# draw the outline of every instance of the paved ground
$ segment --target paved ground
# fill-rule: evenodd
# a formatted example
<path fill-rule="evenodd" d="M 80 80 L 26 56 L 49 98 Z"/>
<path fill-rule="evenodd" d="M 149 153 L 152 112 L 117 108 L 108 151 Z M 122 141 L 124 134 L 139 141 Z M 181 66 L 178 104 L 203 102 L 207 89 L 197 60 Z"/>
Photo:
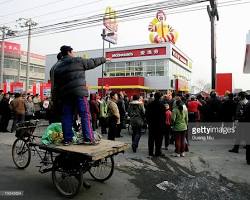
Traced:
<path fill-rule="evenodd" d="M 121 154 L 115 157 L 115 173 L 106 183 L 100 183 L 93 181 L 87 173 L 85 177 L 92 185 L 90 189 L 83 188 L 79 194 L 75 199 L 115 199 L 132 199 L 190 199 L 199 200 L 203 199 L 220 200 L 228 199 L 237 200 L 250 200 L 250 166 L 245 163 L 245 152 L 242 148 L 239 154 L 231 154 L 226 151 L 232 146 L 228 145 L 213 145 L 203 146 L 195 145 L 190 147 L 190 151 L 185 158 L 175 158 L 170 155 L 173 153 L 173 146 L 168 151 L 164 151 L 167 157 L 161 158 L 151 158 L 147 157 L 147 138 L 145 134 L 141 140 L 140 146 L 138 152 L 134 153 L 129 149 L 125 154 Z M 37 166 L 39 162 L 35 155 L 32 159 L 31 165 L 26 170 L 17 170 L 14 166 L 11 156 L 11 146 L 15 138 L 13 133 L 0 133 L 0 191 L 7 190 L 19 190 L 24 191 L 24 196 L 15 198 L 3 197 L 6 199 L 44 199 L 48 200 L 53 199 L 62 199 L 53 186 L 50 174 L 39 174 Z M 123 138 L 119 138 L 119 140 L 130 143 L 130 136 L 126 133 Z"/>

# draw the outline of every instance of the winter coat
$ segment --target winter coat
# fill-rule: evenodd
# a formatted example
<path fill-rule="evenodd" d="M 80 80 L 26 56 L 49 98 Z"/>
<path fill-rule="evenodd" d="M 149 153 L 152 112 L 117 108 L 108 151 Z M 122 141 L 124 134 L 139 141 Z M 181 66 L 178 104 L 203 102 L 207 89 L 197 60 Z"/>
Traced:
<path fill-rule="evenodd" d="M 97 117 L 99 113 L 99 108 L 98 104 L 96 100 L 96 95 L 94 94 L 90 94 L 90 105 L 89 103 L 90 108 L 90 112 L 93 120 L 97 120 Z"/>
<path fill-rule="evenodd" d="M 55 87 L 54 80 L 54 74 L 55 70 L 59 63 L 59 61 L 57 61 L 57 63 L 53 65 L 51 69 L 50 70 L 50 75 L 51 89 L 51 93 L 52 101 L 56 102 L 55 101 L 57 100 L 56 95 L 57 94 L 56 91 L 57 88 Z"/>
<path fill-rule="evenodd" d="M 79 97 L 88 96 L 88 91 L 86 87 L 85 72 L 87 70 L 89 70 L 95 68 L 100 65 L 106 62 L 106 59 L 103 57 L 91 59 L 85 59 L 78 57 L 65 56 L 60 60 L 58 61 L 57 66 L 54 70 L 54 78 L 53 82 L 56 89 L 57 96 L 64 100 L 66 96 L 67 97 L 77 96 Z"/>
<path fill-rule="evenodd" d="M 229 99 L 225 100 L 222 104 L 222 108 L 221 113 L 222 121 L 225 122 L 233 122 L 234 118 L 235 120 L 236 109 L 236 105 L 237 105 L 235 101 L 232 99 Z"/>
<path fill-rule="evenodd" d="M 161 132 L 164 130 L 165 126 L 166 118 L 165 111 L 166 111 L 165 107 L 160 101 L 154 100 L 154 101 L 148 104 L 146 111 L 146 116 L 147 122 L 149 126 L 149 129 L 153 129 L 155 132 L 156 133 Z"/>
<path fill-rule="evenodd" d="M 207 102 L 207 106 L 206 110 L 207 112 L 205 114 L 205 120 L 209 122 L 217 122 L 221 121 L 221 109 L 222 103 L 217 97 L 215 98 L 210 98 Z"/>
<path fill-rule="evenodd" d="M 188 114 L 187 110 L 183 109 L 182 114 L 180 111 L 178 108 L 179 107 L 175 107 L 172 112 L 171 119 L 173 127 L 173 131 L 185 131 L 187 130 L 188 120 Z"/>
<path fill-rule="evenodd" d="M 26 116 L 33 116 L 35 111 L 34 104 L 35 103 L 31 102 L 26 101 L 25 103 L 26 111 Z"/>
<path fill-rule="evenodd" d="M 114 101 L 110 100 L 108 103 L 108 118 L 114 118 L 114 116 L 116 120 L 116 124 L 120 124 L 120 115 L 119 110 L 117 105 Z"/>
<path fill-rule="evenodd" d="M 19 98 L 16 98 L 12 101 L 11 102 L 10 107 L 12 111 L 16 114 L 23 114 L 24 116 L 25 112 L 25 102 L 23 98 L 21 97 L 17 97 Z"/>
<path fill-rule="evenodd" d="M 128 109 L 128 115 L 130 118 L 130 122 L 132 127 L 142 127 L 144 125 L 145 117 L 145 111 L 144 107 L 142 103 L 138 101 L 134 101 L 130 102 Z"/>
<path fill-rule="evenodd" d="M 33 100 L 35 111 L 35 112 L 39 112 L 41 109 L 41 99 L 37 97 L 34 97 Z"/>
<path fill-rule="evenodd" d="M 99 100 L 99 106 L 100 110 L 99 108 L 100 112 L 99 114 L 101 115 L 99 115 L 101 119 L 102 118 L 106 118 L 107 116 L 108 107 L 107 106 L 107 102 L 105 100 L 101 100 L 100 102 Z"/>
<path fill-rule="evenodd" d="M 11 116 L 11 111 L 9 105 L 9 99 L 5 98 L 4 97 L 0 103 L 0 115 L 5 116 L 8 118 Z"/>
<path fill-rule="evenodd" d="M 126 111 L 125 107 L 125 103 L 123 99 L 119 99 L 117 103 L 118 109 L 119 109 L 120 117 L 120 121 L 121 127 L 122 129 L 126 129 L 125 119 Z"/>

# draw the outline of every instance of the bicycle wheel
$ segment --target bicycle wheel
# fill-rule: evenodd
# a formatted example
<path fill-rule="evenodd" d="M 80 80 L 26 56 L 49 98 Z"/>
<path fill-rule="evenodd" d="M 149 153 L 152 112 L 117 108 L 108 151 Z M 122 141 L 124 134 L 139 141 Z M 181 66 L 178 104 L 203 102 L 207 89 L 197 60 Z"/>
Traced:
<path fill-rule="evenodd" d="M 114 160 L 112 156 L 110 157 L 108 157 L 95 161 L 93 165 L 90 169 L 89 172 L 92 177 L 96 180 L 102 182 L 106 181 L 107 180 L 112 176 L 114 169 Z"/>
<path fill-rule="evenodd" d="M 30 164 L 31 156 L 31 151 L 29 146 L 27 142 L 21 139 L 16 139 L 12 147 L 12 157 L 14 164 L 18 167 L 16 168 L 22 169 L 26 168 Z"/>
<path fill-rule="evenodd" d="M 74 197 L 79 191 L 83 182 L 83 174 L 81 168 L 73 168 L 75 169 L 64 168 L 58 161 L 58 159 L 55 159 L 52 170 L 52 177 L 53 183 L 57 189 L 60 194 L 66 197 Z"/>

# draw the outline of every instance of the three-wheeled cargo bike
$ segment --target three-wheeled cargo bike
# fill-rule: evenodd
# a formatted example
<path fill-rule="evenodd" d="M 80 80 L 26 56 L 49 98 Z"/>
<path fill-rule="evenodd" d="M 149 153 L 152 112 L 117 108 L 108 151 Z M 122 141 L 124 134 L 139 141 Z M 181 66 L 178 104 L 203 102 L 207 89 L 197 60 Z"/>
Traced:
<path fill-rule="evenodd" d="M 114 156 L 125 151 L 128 147 L 128 145 L 122 142 L 106 140 L 101 140 L 99 144 L 95 145 L 72 145 L 68 146 L 49 144 L 51 145 L 45 145 L 41 143 L 41 137 L 34 135 L 34 131 L 38 125 L 36 123 L 26 122 L 17 128 L 16 135 L 17 138 L 14 142 L 12 148 L 12 157 L 15 165 L 20 169 L 24 169 L 29 166 L 31 159 L 31 154 L 37 154 L 41 160 L 39 168 L 39 172 L 44 173 L 52 171 L 52 181 L 59 193 L 67 197 L 74 197 L 79 191 L 84 182 L 83 179 L 83 174 L 87 172 L 97 181 L 104 182 L 112 176 L 114 169 Z"/>

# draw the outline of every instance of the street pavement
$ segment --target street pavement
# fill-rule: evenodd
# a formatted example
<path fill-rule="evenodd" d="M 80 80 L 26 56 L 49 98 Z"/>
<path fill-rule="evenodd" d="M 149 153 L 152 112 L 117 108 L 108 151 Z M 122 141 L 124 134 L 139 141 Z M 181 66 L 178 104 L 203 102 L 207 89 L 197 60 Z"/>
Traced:
<path fill-rule="evenodd" d="M 112 177 L 104 183 L 100 183 L 93 180 L 88 174 L 84 174 L 84 178 L 91 184 L 91 189 L 82 188 L 80 192 L 74 199 L 85 199 L 90 200 L 94 199 L 129 200 L 141 199 L 156 200 L 170 199 L 213 200 L 250 200 L 250 166 L 246 164 L 245 157 L 245 149 L 240 149 L 240 154 L 232 154 L 227 151 L 232 147 L 229 145 L 190 145 L 190 151 L 185 158 L 177 158 L 173 157 L 174 147 L 170 146 L 169 151 L 163 150 L 165 157 L 157 158 L 152 158 L 147 156 L 147 134 L 142 136 L 137 153 L 133 153 L 131 149 L 122 154 L 115 156 L 115 171 Z M 0 191 L 24 191 L 23 196 L 12 197 L 8 196 L 0 196 L 0 199 L 15 199 L 28 200 L 33 199 L 50 200 L 64 199 L 56 190 L 52 182 L 51 173 L 41 174 L 38 171 L 39 160 L 37 155 L 32 155 L 31 164 L 24 170 L 18 170 L 14 165 L 11 155 L 11 146 L 15 139 L 14 133 L 0 133 Z M 131 143 L 131 137 L 125 129 L 122 134 L 123 138 L 116 138 L 120 141 Z M 41 134 L 44 128 L 37 131 Z"/>

